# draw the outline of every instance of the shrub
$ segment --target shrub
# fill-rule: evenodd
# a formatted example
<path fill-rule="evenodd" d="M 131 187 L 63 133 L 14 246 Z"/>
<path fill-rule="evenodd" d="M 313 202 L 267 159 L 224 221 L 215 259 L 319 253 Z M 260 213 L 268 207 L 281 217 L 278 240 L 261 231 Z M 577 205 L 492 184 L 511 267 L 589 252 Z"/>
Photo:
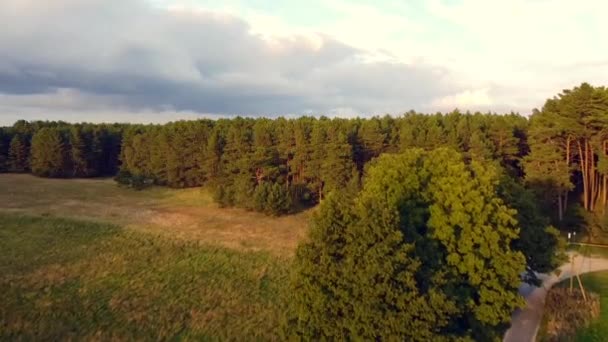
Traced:
<path fill-rule="evenodd" d="M 269 183 L 265 182 L 260 183 L 255 189 L 253 199 L 254 204 L 253 205 L 253 210 L 260 212 L 265 212 L 267 207 L 267 200 L 272 187 Z"/>
<path fill-rule="evenodd" d="M 274 215 L 278 215 L 285 214 L 289 212 L 292 206 L 291 196 L 288 190 L 285 189 L 285 186 L 278 183 L 274 183 L 269 189 L 266 199 L 265 207 L 264 211 L 268 214 Z"/>
<path fill-rule="evenodd" d="M 255 189 L 253 197 L 253 209 L 259 212 L 277 216 L 288 213 L 292 206 L 291 195 L 289 191 L 285 189 L 285 186 L 278 183 L 261 182 Z"/>
<path fill-rule="evenodd" d="M 121 170 L 114 179 L 118 184 L 137 190 L 141 190 L 153 184 L 154 184 L 154 180 L 140 175 L 134 175 L 127 171 Z"/>
<path fill-rule="evenodd" d="M 545 302 L 545 313 L 544 319 L 546 326 L 546 335 L 541 338 L 541 340 L 548 341 L 567 341 L 571 340 L 577 330 L 588 326 L 593 320 L 599 316 L 600 310 L 600 300 L 597 294 L 586 292 L 587 300 L 585 301 L 579 289 L 570 290 L 566 288 L 558 288 L 551 289 L 547 295 Z"/>

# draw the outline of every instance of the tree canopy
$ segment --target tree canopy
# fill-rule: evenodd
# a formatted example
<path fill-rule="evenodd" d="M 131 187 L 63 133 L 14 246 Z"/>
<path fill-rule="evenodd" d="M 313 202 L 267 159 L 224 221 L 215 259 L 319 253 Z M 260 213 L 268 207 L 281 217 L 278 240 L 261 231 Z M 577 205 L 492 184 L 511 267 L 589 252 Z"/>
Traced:
<path fill-rule="evenodd" d="M 535 111 L 530 120 L 529 137 L 530 153 L 525 158 L 525 167 L 526 179 L 531 187 L 544 196 L 545 207 L 553 208 L 553 215 L 558 221 L 562 221 L 569 205 L 571 197 L 580 197 L 580 203 L 586 212 L 604 215 L 606 209 L 608 196 L 608 90 L 604 87 L 595 87 L 583 82 L 583 84 L 570 90 L 565 90 L 552 99 L 547 100 L 541 111 Z"/>
<path fill-rule="evenodd" d="M 502 336 L 514 310 L 523 304 L 517 291 L 526 262 L 524 255 L 510 246 L 520 235 L 516 211 L 508 207 L 498 195 L 499 173 L 494 166 L 473 161 L 468 164 L 456 150 L 442 148 L 430 151 L 411 149 L 397 155 L 382 155 L 368 168 L 362 191 L 355 196 L 332 194 L 323 202 L 313 221 L 310 240 L 298 249 L 294 267 L 295 275 L 292 284 L 293 299 L 287 332 L 308 339 L 418 340 L 422 341 L 455 339 L 496 340 Z"/>

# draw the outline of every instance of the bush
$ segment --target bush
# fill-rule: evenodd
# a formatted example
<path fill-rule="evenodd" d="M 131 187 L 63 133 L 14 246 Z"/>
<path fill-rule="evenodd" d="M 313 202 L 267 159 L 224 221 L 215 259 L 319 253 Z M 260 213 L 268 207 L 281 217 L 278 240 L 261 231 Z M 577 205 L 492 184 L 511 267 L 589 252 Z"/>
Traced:
<path fill-rule="evenodd" d="M 118 184 L 137 190 L 141 190 L 153 184 L 154 184 L 154 180 L 140 175 L 134 175 L 127 171 L 121 170 L 114 179 Z"/>
<path fill-rule="evenodd" d="M 253 197 L 253 209 L 257 211 L 276 216 L 289 213 L 292 206 L 291 196 L 288 190 L 285 189 L 284 185 L 277 183 L 262 182 L 255 189 Z"/>
<path fill-rule="evenodd" d="M 546 341 L 568 341 L 572 339 L 576 331 L 589 325 L 593 320 L 599 316 L 600 310 L 600 300 L 597 294 L 587 292 L 587 301 L 585 301 L 579 289 L 570 290 L 566 288 L 553 288 L 548 292 L 545 304 L 545 315 L 544 319 L 546 326 L 546 335 L 542 336 L 541 340 Z"/>
<path fill-rule="evenodd" d="M 274 183 L 270 188 L 266 200 L 265 212 L 268 214 L 279 216 L 277 215 L 287 214 L 290 210 L 292 206 L 291 196 L 288 190 L 285 189 L 285 186 L 278 183 Z"/>
<path fill-rule="evenodd" d="M 254 209 L 254 200 L 253 200 L 255 188 L 252 178 L 247 175 L 243 174 L 236 177 L 231 185 L 231 191 L 233 199 L 233 203 L 236 205 L 246 209 Z"/>
<path fill-rule="evenodd" d="M 267 200 L 272 187 L 269 183 L 265 182 L 260 183 L 255 189 L 253 199 L 253 210 L 260 212 L 265 212 L 267 207 Z"/>

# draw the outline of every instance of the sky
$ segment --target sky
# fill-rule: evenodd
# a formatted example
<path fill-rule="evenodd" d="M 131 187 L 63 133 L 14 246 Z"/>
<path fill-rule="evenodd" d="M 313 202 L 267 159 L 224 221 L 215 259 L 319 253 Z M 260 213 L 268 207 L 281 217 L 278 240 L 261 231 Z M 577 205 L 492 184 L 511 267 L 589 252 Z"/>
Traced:
<path fill-rule="evenodd" d="M 0 0 L 0 125 L 9 125 L 18 120 L 63 120 L 73 122 L 162 122 L 203 117 L 324 115 L 346 117 L 390 114 L 398 115 L 410 110 L 425 112 L 460 110 L 529 113 L 562 90 L 587 82 L 593 85 L 606 85 L 608 78 L 608 21 L 603 18 L 608 11 L 608 2 L 601 0 L 408 0 L 291 0 Z"/>

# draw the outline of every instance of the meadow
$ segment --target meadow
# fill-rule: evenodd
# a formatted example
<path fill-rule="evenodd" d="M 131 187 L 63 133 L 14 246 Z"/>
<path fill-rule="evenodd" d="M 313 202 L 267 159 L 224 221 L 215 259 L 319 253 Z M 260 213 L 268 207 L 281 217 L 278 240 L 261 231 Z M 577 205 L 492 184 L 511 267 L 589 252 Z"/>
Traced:
<path fill-rule="evenodd" d="M 0 303 L 0 340 L 56 340 L 60 339 L 127 340 L 137 339 L 234 340 L 278 340 L 290 259 L 298 242 L 305 234 L 309 212 L 281 218 L 273 218 L 237 209 L 220 209 L 211 202 L 207 193 L 200 189 L 177 190 L 158 188 L 136 191 L 118 187 L 110 180 L 51 180 L 22 175 L 0 175 Z"/>

